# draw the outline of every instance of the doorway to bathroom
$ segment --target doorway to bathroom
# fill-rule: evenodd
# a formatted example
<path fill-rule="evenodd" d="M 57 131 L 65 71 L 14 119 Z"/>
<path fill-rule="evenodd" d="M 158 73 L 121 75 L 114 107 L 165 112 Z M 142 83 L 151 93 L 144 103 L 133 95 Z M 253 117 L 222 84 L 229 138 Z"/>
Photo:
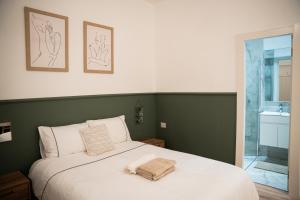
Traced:
<path fill-rule="evenodd" d="M 297 24 L 289 26 L 257 32 L 240 34 L 236 36 L 237 88 L 237 106 L 236 129 L 236 148 L 235 165 L 245 169 L 248 174 L 255 182 L 259 195 L 265 198 L 278 199 L 299 199 L 300 177 L 299 178 L 300 154 L 300 87 L 300 24 Z M 276 180 L 275 184 L 270 184 L 270 179 L 262 179 L 263 176 L 276 179 L 275 176 L 270 176 L 267 174 L 272 172 L 282 176 Z M 279 187 L 276 183 L 283 178 L 285 187 Z M 291 87 L 290 93 L 283 88 Z M 247 76 L 250 72 L 254 72 L 254 76 Z M 256 173 L 255 170 L 261 170 L 262 173 Z M 286 98 L 290 95 L 290 100 Z M 287 137 L 284 133 L 289 133 Z M 254 49 L 259 51 L 252 51 Z"/>
<path fill-rule="evenodd" d="M 288 191 L 288 158 L 289 138 L 290 116 L 291 85 L 292 67 L 291 61 L 292 55 L 292 34 L 275 36 L 263 38 L 259 38 L 245 41 L 245 66 L 246 94 L 245 103 L 246 107 L 245 114 L 245 138 L 243 167 L 254 182 L 285 191 Z"/>

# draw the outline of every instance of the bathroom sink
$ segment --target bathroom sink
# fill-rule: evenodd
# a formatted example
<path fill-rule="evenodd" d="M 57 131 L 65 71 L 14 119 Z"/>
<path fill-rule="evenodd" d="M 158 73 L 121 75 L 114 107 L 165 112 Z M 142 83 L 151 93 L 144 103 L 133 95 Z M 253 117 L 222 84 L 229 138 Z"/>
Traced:
<path fill-rule="evenodd" d="M 290 116 L 290 113 L 284 112 L 283 112 L 279 115 L 284 116 Z"/>
<path fill-rule="evenodd" d="M 290 113 L 286 112 L 280 112 L 268 111 L 264 111 L 259 114 L 261 115 L 266 115 L 281 116 L 288 116 L 286 117 L 290 116 Z"/>

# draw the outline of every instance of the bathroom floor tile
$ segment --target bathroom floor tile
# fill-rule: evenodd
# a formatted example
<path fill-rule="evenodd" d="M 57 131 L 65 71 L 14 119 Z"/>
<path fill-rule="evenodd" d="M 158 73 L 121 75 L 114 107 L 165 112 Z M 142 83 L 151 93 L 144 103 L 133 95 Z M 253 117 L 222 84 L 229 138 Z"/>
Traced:
<path fill-rule="evenodd" d="M 269 186 L 274 187 L 274 188 L 286 191 L 288 191 L 288 177 L 287 175 L 261 169 L 255 168 L 256 164 L 256 161 L 255 161 L 245 170 L 254 182 Z M 244 162 L 245 164 L 245 159 Z"/>

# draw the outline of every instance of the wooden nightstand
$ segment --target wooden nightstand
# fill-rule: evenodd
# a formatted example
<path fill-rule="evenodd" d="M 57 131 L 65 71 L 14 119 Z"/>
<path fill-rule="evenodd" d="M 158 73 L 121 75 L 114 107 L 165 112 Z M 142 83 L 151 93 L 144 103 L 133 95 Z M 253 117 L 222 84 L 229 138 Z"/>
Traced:
<path fill-rule="evenodd" d="M 30 183 L 29 179 L 24 176 L 21 172 L 17 171 L 18 172 L 14 172 L 1 176 L 0 177 L 0 199 L 3 200 L 26 200 L 31 199 L 30 187 Z"/>
<path fill-rule="evenodd" d="M 148 139 L 141 141 L 141 142 L 153 145 L 160 147 L 163 147 L 164 149 L 165 145 L 165 141 L 161 139 L 151 138 L 152 139 Z"/>

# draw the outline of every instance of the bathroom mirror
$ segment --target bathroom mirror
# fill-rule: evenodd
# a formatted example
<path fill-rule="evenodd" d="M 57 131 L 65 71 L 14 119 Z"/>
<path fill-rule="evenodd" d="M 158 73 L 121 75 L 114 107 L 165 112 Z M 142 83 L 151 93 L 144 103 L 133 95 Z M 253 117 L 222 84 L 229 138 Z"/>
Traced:
<path fill-rule="evenodd" d="M 4 142 L 11 141 L 12 139 L 11 124 L 10 122 L 4 122 L 0 123 L 0 142 Z"/>
<path fill-rule="evenodd" d="M 263 68 L 263 84 L 261 84 L 265 87 L 263 89 L 264 93 L 265 101 L 278 102 L 289 102 L 291 97 L 291 60 L 290 58 L 277 60 L 273 58 L 265 58 L 265 62 Z"/>

